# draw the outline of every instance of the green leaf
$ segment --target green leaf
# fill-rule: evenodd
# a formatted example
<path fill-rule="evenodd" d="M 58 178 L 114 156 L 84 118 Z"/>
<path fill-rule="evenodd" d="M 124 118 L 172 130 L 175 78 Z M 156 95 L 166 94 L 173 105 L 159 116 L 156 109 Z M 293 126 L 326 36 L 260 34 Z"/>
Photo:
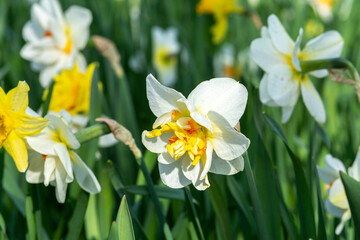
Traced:
<path fill-rule="evenodd" d="M 111 225 L 111 227 L 109 233 L 108 240 L 119 240 L 118 230 L 117 229 L 117 225 L 115 221 L 113 221 Z"/>
<path fill-rule="evenodd" d="M 360 238 L 360 182 L 357 181 L 351 177 L 342 172 L 340 174 L 345 190 L 348 202 L 350 207 L 352 218 L 354 222 L 355 228 L 355 235 L 357 240 L 359 240 Z"/>
<path fill-rule="evenodd" d="M 188 206 L 191 214 L 192 222 L 194 223 L 196 232 L 200 239 L 205 239 L 204 236 L 199 219 L 194 205 L 193 202 L 193 198 L 190 190 L 188 186 L 187 185 L 184 189 Z"/>
<path fill-rule="evenodd" d="M 180 200 L 185 200 L 184 192 L 182 190 L 178 189 L 173 189 L 168 187 L 162 186 L 154 186 L 159 198 L 171 199 Z M 149 191 L 147 186 L 143 185 L 142 186 L 138 186 L 134 185 L 136 186 L 127 186 L 120 189 L 122 189 L 129 193 L 135 194 L 138 195 L 149 195 Z"/>
<path fill-rule="evenodd" d="M 50 104 L 51 99 L 53 90 L 55 84 L 54 80 L 49 87 L 48 90 L 46 98 L 44 102 L 43 101 L 42 113 L 42 117 L 44 117 L 48 112 L 48 111 Z"/>
<path fill-rule="evenodd" d="M 119 239 L 125 239 L 129 240 L 131 239 L 135 239 L 135 235 L 134 234 L 132 221 L 131 217 L 127 203 L 126 196 L 124 195 L 121 202 L 118 213 L 116 221 L 118 235 Z"/>
<path fill-rule="evenodd" d="M 316 238 L 315 222 L 314 217 L 314 210 L 311 196 L 303 168 L 299 160 L 292 151 L 289 146 L 286 138 L 280 126 L 270 116 L 265 113 L 264 115 L 266 120 L 273 130 L 281 139 L 285 145 L 287 151 L 292 161 L 293 167 L 295 174 L 295 181 L 297 196 L 297 202 L 299 211 L 301 231 L 301 235 L 303 239 Z"/>
<path fill-rule="evenodd" d="M 33 204 L 31 196 L 26 196 L 25 206 L 26 212 L 26 218 L 28 233 L 28 239 L 33 240 L 37 239 L 36 238 L 35 222 L 35 218 L 33 210 Z"/>
<path fill-rule="evenodd" d="M 90 195 L 87 209 L 85 215 L 85 224 L 86 238 L 89 239 L 101 239 L 99 218 L 97 210 L 97 200 L 96 195 Z"/>
<path fill-rule="evenodd" d="M 68 233 L 66 237 L 67 240 L 79 239 L 79 238 L 82 228 L 84 222 L 85 214 L 87 207 L 88 202 L 89 194 L 82 191 L 81 191 L 78 198 L 76 202 L 75 208 L 68 224 L 68 229 L 69 229 Z"/>

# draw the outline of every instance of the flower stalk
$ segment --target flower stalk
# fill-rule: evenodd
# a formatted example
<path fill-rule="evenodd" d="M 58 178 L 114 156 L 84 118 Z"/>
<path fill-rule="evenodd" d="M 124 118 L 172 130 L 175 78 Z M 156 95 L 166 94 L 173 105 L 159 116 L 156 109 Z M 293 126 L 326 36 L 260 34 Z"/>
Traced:
<path fill-rule="evenodd" d="M 79 131 L 74 134 L 77 139 L 81 144 L 84 143 L 93 139 L 109 133 L 111 132 L 110 129 L 106 123 L 102 122 L 97 124 L 96 124 L 87 128 L 83 129 Z"/>

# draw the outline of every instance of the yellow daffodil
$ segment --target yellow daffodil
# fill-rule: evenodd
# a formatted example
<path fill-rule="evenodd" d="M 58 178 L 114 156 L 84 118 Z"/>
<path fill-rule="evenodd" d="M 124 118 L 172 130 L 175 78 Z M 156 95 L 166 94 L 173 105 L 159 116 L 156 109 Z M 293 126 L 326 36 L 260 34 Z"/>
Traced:
<path fill-rule="evenodd" d="M 212 41 L 216 44 L 220 43 L 224 38 L 227 31 L 227 18 L 229 14 L 234 13 L 243 13 L 244 9 L 236 4 L 237 0 L 202 0 L 197 4 L 196 10 L 198 14 L 210 14 L 214 15 L 215 21 L 215 25 L 211 29 L 213 37 Z"/>
<path fill-rule="evenodd" d="M 58 75 L 54 76 L 54 86 L 49 107 L 49 110 L 53 112 L 59 112 L 63 109 L 65 110 L 73 116 L 77 114 L 87 114 L 89 110 L 90 100 L 91 82 L 93 74 L 96 64 L 92 62 L 88 67 L 85 73 L 79 71 L 78 65 L 76 63 L 73 67 L 73 69 L 68 69 L 64 70 Z M 46 97 L 48 91 L 45 90 L 44 97 Z"/>
<path fill-rule="evenodd" d="M 28 95 L 29 87 L 25 81 L 18 82 L 18 86 L 5 94 L 4 90 L 0 87 L 0 147 L 4 147 L 6 150 L 14 160 L 18 170 L 23 173 L 28 167 L 28 156 L 24 138 L 28 136 L 38 135 L 42 129 L 48 125 L 48 121 L 40 117 L 33 117 L 26 114 L 25 112 L 28 105 Z"/>

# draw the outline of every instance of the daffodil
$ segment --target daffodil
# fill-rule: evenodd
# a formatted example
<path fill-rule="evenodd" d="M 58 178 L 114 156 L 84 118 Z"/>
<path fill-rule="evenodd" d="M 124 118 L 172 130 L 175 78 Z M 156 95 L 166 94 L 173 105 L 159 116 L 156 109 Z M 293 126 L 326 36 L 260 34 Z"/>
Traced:
<path fill-rule="evenodd" d="M 313 8 L 320 16 L 323 20 L 327 22 L 333 19 L 332 9 L 334 5 L 334 1 L 332 0 L 309 0 L 310 2 L 310 4 Z"/>
<path fill-rule="evenodd" d="M 50 124 L 38 135 L 34 137 L 27 137 L 26 141 L 30 149 L 29 156 L 30 166 L 26 173 L 26 180 L 30 183 L 39 183 L 44 182 L 44 186 L 52 185 L 56 187 L 56 197 L 59 203 L 64 203 L 66 196 L 66 192 L 68 183 L 72 182 L 74 178 L 74 174 L 81 188 L 90 193 L 95 194 L 100 192 L 101 188 L 95 176 L 92 172 L 81 159 L 74 150 L 79 148 L 80 144 L 72 132 L 68 124 L 68 120 L 71 116 L 63 110 L 62 114 L 48 114 L 45 118 L 50 120 Z"/>
<path fill-rule="evenodd" d="M 72 67 L 75 62 L 79 63 L 81 67 L 85 68 L 86 62 L 83 56 L 79 51 L 83 49 L 87 43 L 89 35 L 89 26 L 92 20 L 92 15 L 90 11 L 84 8 L 77 6 L 72 6 L 63 14 L 61 7 L 57 0 L 41 0 L 40 3 L 33 4 L 31 11 L 31 20 L 27 22 L 23 29 L 23 37 L 27 43 L 21 50 L 20 54 L 23 58 L 32 62 L 32 68 L 37 71 L 40 71 L 40 81 L 43 87 L 47 87 L 51 82 L 54 76 L 63 69 Z"/>
<path fill-rule="evenodd" d="M 153 130 L 142 132 L 142 141 L 146 148 L 155 153 L 159 153 L 158 162 L 160 176 L 164 184 L 172 188 L 181 188 L 191 183 L 199 190 L 204 190 L 210 186 L 207 174 L 209 172 L 227 175 L 231 175 L 243 170 L 244 164 L 242 156 L 249 146 L 250 142 L 244 135 L 234 129 L 245 109 L 247 100 L 247 90 L 243 85 L 230 78 L 215 78 L 201 83 L 193 90 L 187 98 L 175 90 L 162 85 L 150 74 L 147 78 L 147 97 L 149 101 L 150 108 L 157 118 L 153 125 Z"/>
<path fill-rule="evenodd" d="M 177 38 L 178 33 L 176 28 L 168 28 L 167 30 L 163 30 L 158 27 L 153 27 L 152 30 L 153 55 L 153 64 L 155 68 L 159 78 L 160 82 L 167 86 L 171 86 L 175 84 L 177 76 L 177 71 L 178 55 L 180 48 Z"/>
<path fill-rule="evenodd" d="M 340 177 L 340 171 L 346 173 L 345 167 L 341 161 L 335 158 L 330 155 L 325 156 L 325 168 L 317 167 L 318 172 L 321 179 L 326 183 L 328 199 L 325 202 L 325 207 L 328 213 L 336 217 L 341 218 L 341 221 L 336 228 L 335 232 L 338 236 L 343 229 L 345 222 L 351 218 L 351 213 L 350 209 L 346 195 L 345 190 Z M 353 164 L 348 170 L 348 175 L 358 181 L 360 181 L 360 147 Z"/>
<path fill-rule="evenodd" d="M 234 78 L 236 79 L 241 76 L 242 69 L 241 68 L 236 60 L 234 47 L 230 44 L 224 44 L 220 49 L 214 56 L 214 60 L 213 62 L 214 68 L 214 72 L 216 77 L 225 77 Z"/>
<path fill-rule="evenodd" d="M 13 159 L 19 172 L 25 172 L 28 166 L 28 156 L 24 138 L 28 136 L 38 135 L 48 124 L 48 121 L 40 117 L 35 117 L 29 116 L 26 112 L 28 105 L 28 92 L 30 89 L 26 82 L 24 81 L 18 83 L 18 86 L 5 94 L 4 90 L 0 87 L 0 148 L 4 147 Z"/>
<path fill-rule="evenodd" d="M 227 19 L 229 14 L 236 13 L 243 13 L 244 9 L 236 4 L 237 0 L 202 0 L 197 4 L 196 10 L 198 14 L 212 14 L 215 19 L 215 25 L 211 29 L 212 34 L 213 36 L 212 41 L 216 44 L 220 43 L 224 38 L 226 34 L 227 30 Z"/>
<path fill-rule="evenodd" d="M 296 43 L 291 39 L 278 19 L 275 15 L 268 16 L 268 27 L 263 27 L 261 31 L 261 37 L 252 41 L 250 48 L 250 53 L 253 59 L 265 72 L 260 84 L 260 99 L 264 104 L 274 107 L 282 107 L 282 123 L 288 122 L 300 94 L 301 93 L 305 106 L 318 123 L 323 123 L 326 119 L 325 108 L 319 95 L 307 74 L 303 74 L 300 64 L 300 61 L 314 60 L 339 57 L 343 46 L 343 40 L 340 34 L 336 31 L 329 31 L 309 41 L 305 46 L 303 50 L 299 50 L 303 32 L 301 28 Z M 310 75 L 320 78 L 329 75 L 327 70 L 310 71 Z"/>

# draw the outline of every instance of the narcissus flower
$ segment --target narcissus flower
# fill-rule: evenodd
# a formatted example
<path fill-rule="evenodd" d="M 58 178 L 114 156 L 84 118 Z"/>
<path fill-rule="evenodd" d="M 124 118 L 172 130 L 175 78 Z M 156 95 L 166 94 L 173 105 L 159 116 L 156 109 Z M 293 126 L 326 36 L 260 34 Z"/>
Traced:
<path fill-rule="evenodd" d="M 325 158 L 325 168 L 317 167 L 318 172 L 321 179 L 325 182 L 328 189 L 327 192 L 328 199 L 325 202 L 325 207 L 328 213 L 336 217 L 341 218 L 341 222 L 339 224 L 336 228 L 335 232 L 338 236 L 344 227 L 344 223 L 351 218 L 351 214 L 350 209 L 346 195 L 345 190 L 340 177 L 340 171 L 346 173 L 345 167 L 341 161 L 335 158 L 328 154 Z M 360 181 L 360 147 L 352 166 L 348 170 L 348 175 L 355 179 L 355 180 Z"/>
<path fill-rule="evenodd" d="M 266 72 L 260 83 L 260 100 L 266 105 L 275 107 L 276 106 L 282 107 L 282 122 L 284 123 L 288 121 L 293 111 L 295 105 L 301 92 L 302 97 L 306 107 L 317 122 L 324 123 L 326 118 L 325 110 L 320 96 L 307 75 L 302 73 L 300 61 L 314 60 L 339 57 L 343 46 L 343 40 L 340 34 L 336 31 L 329 31 L 309 41 L 305 46 L 303 50 L 299 50 L 303 32 L 301 28 L 296 43 L 291 39 L 275 15 L 268 16 L 268 27 L 263 27 L 261 33 L 261 37 L 252 41 L 250 48 L 250 53 L 255 62 Z M 310 75 L 320 78 L 329 75 L 327 70 L 310 71 Z"/>
<path fill-rule="evenodd" d="M 144 131 L 142 135 L 142 143 L 151 151 L 159 154 L 158 159 L 159 171 L 163 183 L 172 188 L 181 188 L 191 183 L 199 190 L 204 190 L 210 186 L 207 175 L 208 172 L 220 174 L 231 175 L 243 170 L 244 165 L 242 155 L 249 147 L 250 141 L 245 136 L 234 129 L 245 109 L 247 100 L 247 90 L 243 85 L 230 78 L 215 78 L 201 83 L 193 90 L 187 98 L 175 90 L 162 85 L 150 74 L 147 78 L 147 97 L 149 101 L 150 108 L 157 118 L 154 123 L 152 131 Z"/>
<path fill-rule="evenodd" d="M 39 183 L 44 182 L 44 186 L 52 185 L 56 187 L 56 197 L 59 203 L 63 203 L 65 200 L 67 187 L 68 183 L 72 182 L 74 177 L 73 172 L 81 188 L 90 193 L 95 194 L 101 191 L 101 187 L 92 171 L 90 170 L 77 154 L 74 150 L 79 148 L 80 144 L 69 128 L 66 118 L 70 118 L 67 112 L 62 112 L 62 114 L 48 114 L 45 118 L 50 120 L 50 125 L 43 130 L 40 134 L 34 137 L 27 137 L 26 141 L 30 149 L 29 157 L 30 165 L 28 170 L 26 173 L 26 180 L 30 183 Z"/>
<path fill-rule="evenodd" d="M 227 19 L 229 14 L 236 13 L 244 13 L 244 9 L 236 4 L 237 0 L 202 0 L 197 4 L 196 10 L 198 14 L 210 14 L 214 15 L 215 21 L 215 25 L 211 29 L 213 37 L 212 41 L 216 44 L 220 43 L 224 38 L 226 34 L 227 30 Z"/>
<path fill-rule="evenodd" d="M 220 49 L 214 56 L 214 60 L 213 62 L 214 68 L 214 72 L 216 77 L 227 77 L 236 79 L 241 76 L 242 69 L 240 65 L 235 56 L 235 52 L 234 47 L 230 44 L 224 44 Z"/>
<path fill-rule="evenodd" d="M 332 11 L 334 5 L 334 1 L 332 0 L 309 0 L 310 2 L 310 4 L 314 9 L 320 16 L 323 20 L 328 22 L 328 21 L 332 20 L 333 16 Z"/>
<path fill-rule="evenodd" d="M 4 147 L 13 159 L 19 172 L 25 172 L 28 166 L 28 155 L 24 138 L 28 136 L 38 135 L 48 124 L 48 121 L 40 117 L 33 117 L 26 114 L 25 112 L 28 106 L 28 95 L 29 87 L 25 81 L 19 82 L 17 87 L 11 90 L 6 94 L 0 86 L 0 148 Z"/>
<path fill-rule="evenodd" d="M 158 77 L 160 82 L 167 86 L 171 86 L 175 84 L 177 75 L 177 71 L 178 55 L 180 48 L 177 38 L 178 33 L 176 28 L 168 28 L 167 30 L 163 30 L 158 27 L 153 27 L 152 30 L 153 55 L 153 64 L 159 77 Z"/>
<path fill-rule="evenodd" d="M 31 20 L 27 22 L 23 29 L 23 37 L 27 43 L 21 50 L 20 54 L 25 59 L 32 61 L 32 68 L 40 72 L 40 81 L 43 87 L 47 87 L 51 83 L 53 76 L 63 69 L 72 67 L 76 61 L 85 69 L 86 62 L 83 56 L 79 51 L 83 49 L 87 43 L 89 35 L 89 26 L 92 20 L 92 15 L 90 11 L 84 8 L 77 6 L 73 6 L 68 9 L 64 15 L 58 1 L 56 0 L 41 0 L 39 4 L 35 2 L 31 9 Z"/>

